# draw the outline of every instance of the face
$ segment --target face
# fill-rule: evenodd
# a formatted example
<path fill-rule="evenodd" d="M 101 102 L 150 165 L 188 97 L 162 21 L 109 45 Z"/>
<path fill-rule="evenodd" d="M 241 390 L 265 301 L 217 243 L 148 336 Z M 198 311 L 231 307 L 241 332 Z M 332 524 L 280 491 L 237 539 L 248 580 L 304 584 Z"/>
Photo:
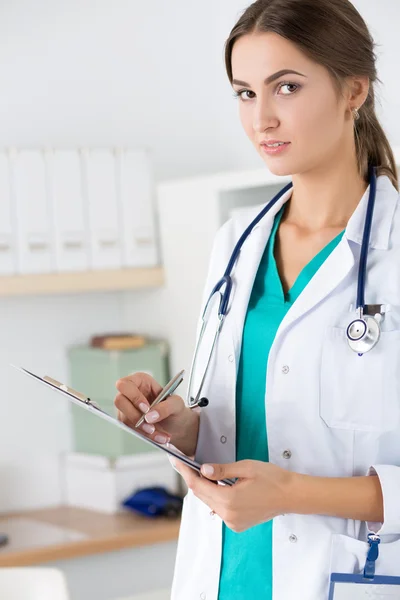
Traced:
<path fill-rule="evenodd" d="M 240 120 L 247 135 L 271 172 L 283 176 L 308 171 L 332 160 L 347 147 L 353 133 L 353 120 L 347 99 L 338 95 L 327 69 L 311 60 L 292 43 L 279 35 L 268 32 L 243 36 L 234 43 L 232 55 L 233 88 L 238 95 Z M 276 149 L 268 149 L 260 143 L 271 140 L 288 143 Z M 298 72 L 282 74 L 270 82 L 264 80 L 283 70 Z"/>

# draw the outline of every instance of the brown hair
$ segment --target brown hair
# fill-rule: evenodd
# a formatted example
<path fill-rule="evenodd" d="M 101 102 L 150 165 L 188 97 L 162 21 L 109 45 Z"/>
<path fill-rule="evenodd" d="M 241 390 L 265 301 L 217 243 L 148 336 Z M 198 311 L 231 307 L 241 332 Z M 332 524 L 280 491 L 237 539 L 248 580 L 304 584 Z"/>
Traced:
<path fill-rule="evenodd" d="M 397 169 L 392 149 L 375 111 L 375 93 L 373 84 L 377 81 L 382 83 L 378 77 L 375 64 L 374 41 L 363 19 L 350 0 L 257 0 L 245 10 L 232 30 L 225 44 L 225 66 L 231 85 L 233 80 L 231 59 L 234 43 L 242 36 L 253 33 L 273 32 L 292 42 L 313 60 L 327 68 L 339 94 L 344 89 L 344 78 L 351 76 L 368 76 L 370 83 L 368 97 L 359 111 L 359 119 L 354 122 L 356 152 L 360 176 L 368 180 L 368 167 L 372 165 L 377 166 L 377 175 L 387 175 L 395 187 L 399 190 Z"/>

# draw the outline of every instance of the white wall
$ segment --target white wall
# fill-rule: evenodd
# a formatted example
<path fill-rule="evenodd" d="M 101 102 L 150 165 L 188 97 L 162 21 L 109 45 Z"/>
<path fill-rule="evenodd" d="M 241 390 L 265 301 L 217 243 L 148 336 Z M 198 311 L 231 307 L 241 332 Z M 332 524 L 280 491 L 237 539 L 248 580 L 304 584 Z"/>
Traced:
<path fill-rule="evenodd" d="M 156 181 L 225 170 L 263 167 L 263 163 L 241 131 L 235 102 L 223 68 L 223 44 L 239 12 L 249 4 L 241 0 L 37 0 L 0 0 L 0 146 L 48 146 L 111 145 L 147 146 L 153 152 Z M 100 294 L 81 296 L 0 299 L 0 510 L 56 503 L 62 496 L 57 467 L 58 452 L 69 448 L 70 442 L 67 410 L 43 393 L 33 389 L 33 383 L 23 380 L 7 366 L 9 361 L 61 378 L 66 376 L 65 349 L 67 345 L 85 340 L 94 333 L 128 327 L 163 335 L 170 306 L 150 314 L 149 307 L 157 305 L 160 291 L 125 294 Z M 380 90 L 382 121 L 394 146 L 400 143 L 398 59 L 400 42 L 397 30 L 400 19 L 400 5 L 394 0 L 357 0 L 356 4 L 368 22 L 378 44 L 379 74 L 385 86 Z"/>
<path fill-rule="evenodd" d="M 0 501 L 0 511 L 25 509 L 60 503 L 62 499 L 62 487 L 59 469 L 59 452 L 71 449 L 71 433 L 69 419 L 69 406 L 62 396 L 58 396 L 10 367 L 9 363 L 16 364 L 43 376 L 50 375 L 61 381 L 68 381 L 66 349 L 71 344 L 86 342 L 93 333 L 121 329 L 123 325 L 121 317 L 121 298 L 119 293 L 59 296 L 0 298 Z"/>
<path fill-rule="evenodd" d="M 0 145 L 32 145 L 127 144 L 148 145 L 154 152 L 156 178 L 160 180 L 201 173 L 240 168 L 252 168 L 263 164 L 243 134 L 237 118 L 237 107 L 223 67 L 223 44 L 238 15 L 250 3 L 243 0 L 71 0 L 1 0 L 0 8 Z M 393 143 L 398 143 L 400 136 L 398 116 L 400 84 L 396 76 L 399 51 L 398 26 L 400 19 L 400 4 L 394 0 L 357 0 L 355 4 L 365 17 L 378 44 L 379 72 L 384 84 L 382 91 L 384 112 L 383 119 Z"/>

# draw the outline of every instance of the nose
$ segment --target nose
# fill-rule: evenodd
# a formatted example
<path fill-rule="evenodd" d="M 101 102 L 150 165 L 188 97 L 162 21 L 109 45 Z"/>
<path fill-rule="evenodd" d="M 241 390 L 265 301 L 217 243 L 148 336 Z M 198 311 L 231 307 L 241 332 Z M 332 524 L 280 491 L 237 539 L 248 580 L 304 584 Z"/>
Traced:
<path fill-rule="evenodd" d="M 260 100 L 254 104 L 253 123 L 253 128 L 255 133 L 263 132 L 269 128 L 276 128 L 279 123 L 278 117 L 274 114 L 273 108 L 264 101 Z"/>

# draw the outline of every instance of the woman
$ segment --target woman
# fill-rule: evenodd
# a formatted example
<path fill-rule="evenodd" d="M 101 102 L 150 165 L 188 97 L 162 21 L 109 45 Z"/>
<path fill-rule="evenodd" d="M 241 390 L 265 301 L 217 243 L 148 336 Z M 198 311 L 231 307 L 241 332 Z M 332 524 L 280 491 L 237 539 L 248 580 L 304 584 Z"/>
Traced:
<path fill-rule="evenodd" d="M 210 406 L 190 411 L 176 394 L 146 415 L 146 434 L 171 443 L 203 463 L 202 477 L 181 463 L 175 465 L 189 487 L 184 506 L 172 596 L 175 600 L 209 599 L 320 600 L 328 597 L 330 572 L 356 573 L 363 569 L 368 549 L 367 535 L 371 530 L 381 534 L 379 574 L 400 576 L 400 268 L 400 223 L 397 175 L 392 150 L 376 116 L 373 84 L 377 80 L 373 41 L 362 18 L 349 0 L 257 0 L 244 12 L 226 42 L 226 69 L 239 104 L 240 119 L 247 135 L 273 174 L 291 176 L 293 184 L 254 229 L 244 244 L 233 271 L 233 298 L 218 341 L 212 373 L 205 393 Z M 368 252 L 366 301 L 383 314 L 379 343 L 361 357 L 348 346 L 345 329 L 355 316 L 358 267 L 369 191 L 369 166 L 376 166 L 377 191 Z M 223 274 L 237 240 L 259 212 L 259 207 L 244 211 L 221 227 L 215 241 L 202 305 Z M 151 377 L 138 373 L 118 381 L 116 402 L 121 418 L 132 425 L 161 388 Z M 195 378 L 199 384 L 217 319 L 212 313 Z M 239 478 L 234 487 L 218 486 L 208 480 L 227 478 Z"/>

